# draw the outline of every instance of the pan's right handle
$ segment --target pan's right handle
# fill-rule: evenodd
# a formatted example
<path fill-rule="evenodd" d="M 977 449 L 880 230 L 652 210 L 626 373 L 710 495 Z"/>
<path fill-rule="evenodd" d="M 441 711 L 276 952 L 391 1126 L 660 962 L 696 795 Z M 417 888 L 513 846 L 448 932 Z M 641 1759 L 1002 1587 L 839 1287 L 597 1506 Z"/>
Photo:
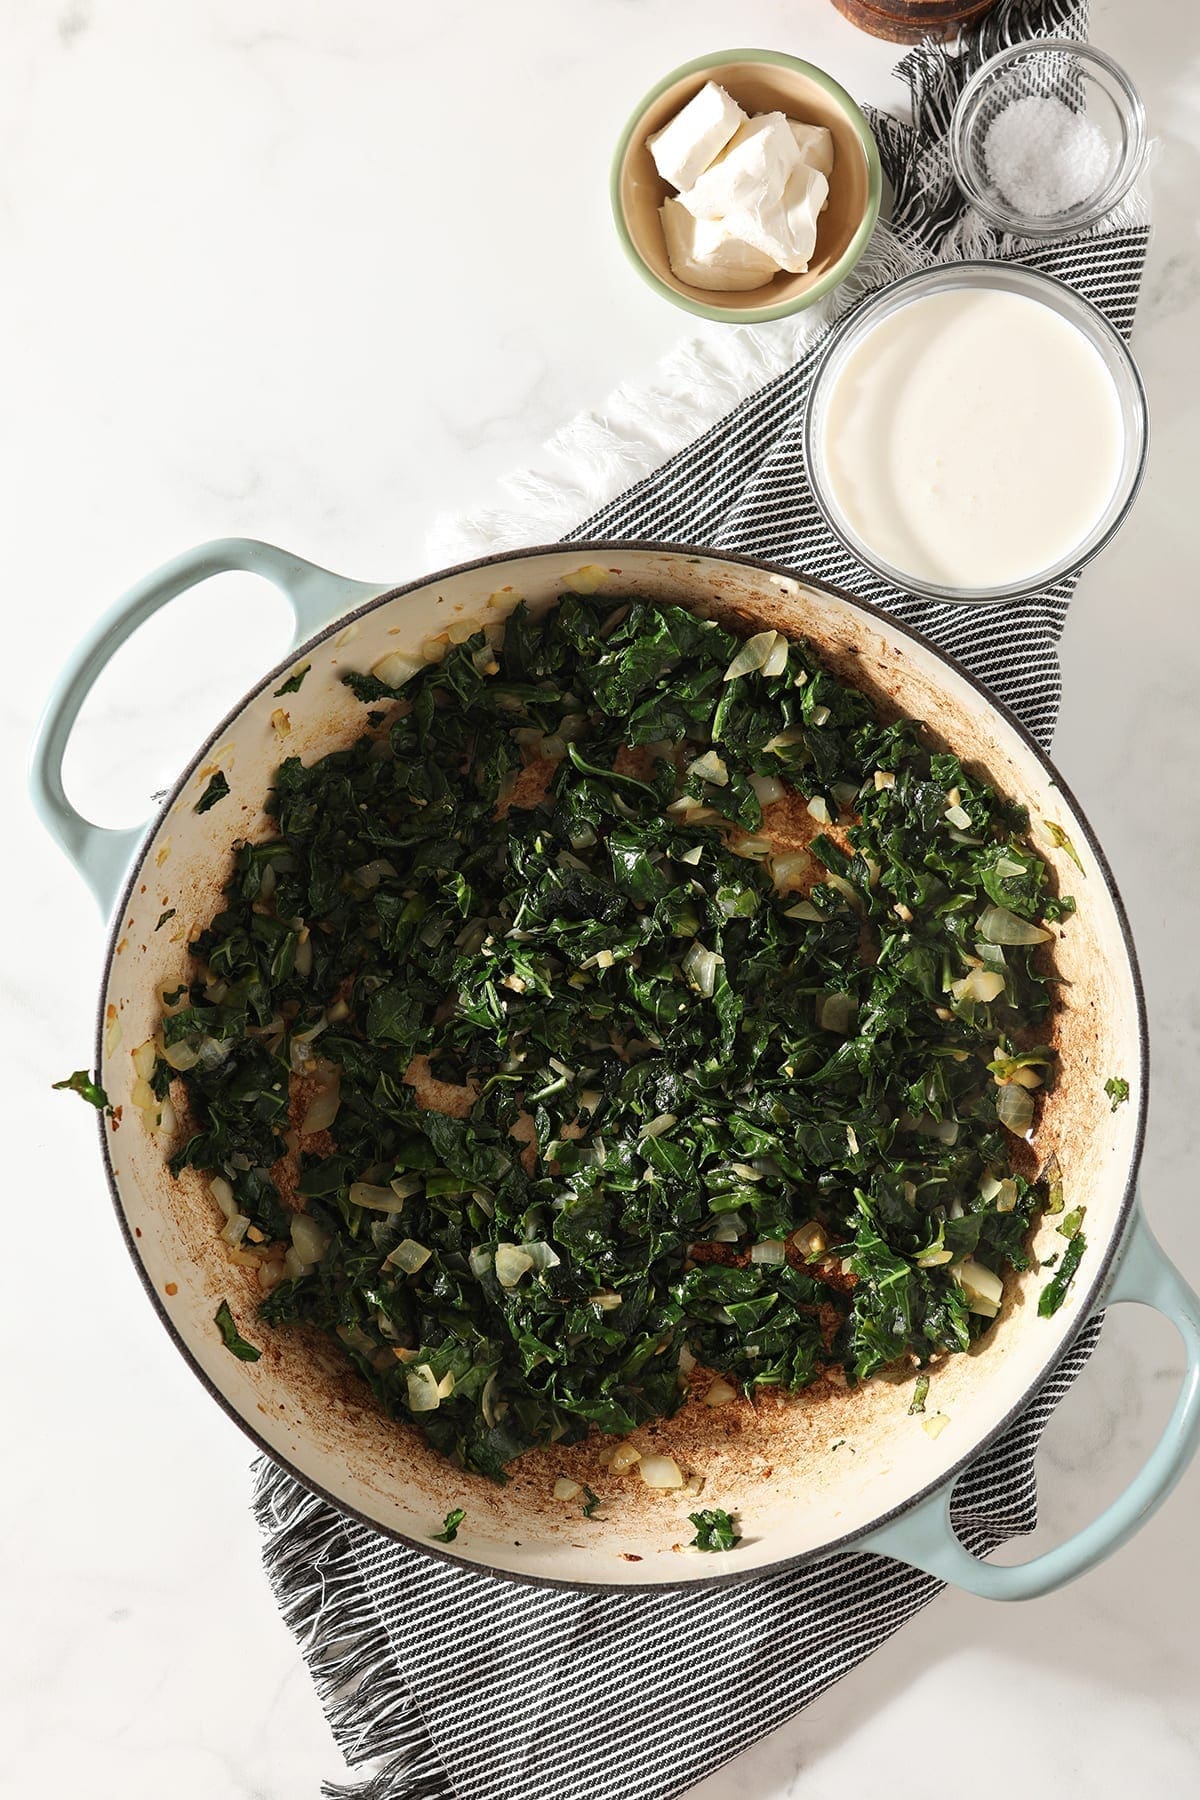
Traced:
<path fill-rule="evenodd" d="M 352 606 L 385 591 L 384 586 L 341 577 L 274 546 L 251 539 L 233 538 L 205 543 L 169 561 L 130 589 L 80 642 L 60 676 L 43 712 L 32 747 L 29 778 L 32 800 L 45 826 L 82 874 L 107 916 L 148 825 L 119 829 L 101 827 L 86 819 L 68 800 L 61 777 L 65 751 L 79 711 L 99 675 L 121 645 L 163 605 L 212 575 L 239 570 L 272 580 L 290 602 L 294 618 L 293 648 Z"/>
<path fill-rule="evenodd" d="M 959 1540 L 950 1518 L 953 1482 L 861 1541 L 857 1547 L 901 1561 L 984 1598 L 1016 1601 L 1046 1594 L 1083 1574 L 1112 1554 L 1149 1519 L 1179 1481 L 1200 1446 L 1200 1299 L 1153 1238 L 1138 1202 L 1135 1206 L 1120 1258 L 1092 1311 L 1097 1313 L 1116 1303 L 1137 1303 L 1158 1311 L 1175 1325 L 1183 1341 L 1187 1370 L 1171 1416 L 1156 1447 L 1128 1486 L 1099 1517 L 1063 1543 L 1024 1563 L 998 1566 L 975 1557 Z"/>

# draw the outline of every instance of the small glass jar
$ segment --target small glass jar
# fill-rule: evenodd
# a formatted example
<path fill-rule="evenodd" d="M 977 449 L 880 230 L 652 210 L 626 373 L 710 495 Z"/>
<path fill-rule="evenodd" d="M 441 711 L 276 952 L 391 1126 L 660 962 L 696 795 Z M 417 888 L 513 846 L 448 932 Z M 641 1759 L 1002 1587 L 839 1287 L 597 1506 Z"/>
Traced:
<path fill-rule="evenodd" d="M 1004 231 L 1031 238 L 1055 238 L 1081 232 L 1111 212 L 1130 191 L 1145 162 L 1147 145 L 1145 109 L 1127 74 L 1110 58 L 1088 44 L 1066 39 L 1048 39 L 1019 44 L 994 56 L 978 71 L 961 93 L 952 120 L 948 144 L 955 180 L 966 198 L 989 223 Z M 989 166 L 985 146 L 992 123 L 1015 102 L 1036 97 L 1058 99 L 1088 128 L 1089 149 L 1094 154 L 1100 139 L 1107 154 L 1103 160 L 1096 154 L 1097 176 L 1089 191 L 1058 211 L 1042 212 L 1022 208 L 1006 195 Z"/>

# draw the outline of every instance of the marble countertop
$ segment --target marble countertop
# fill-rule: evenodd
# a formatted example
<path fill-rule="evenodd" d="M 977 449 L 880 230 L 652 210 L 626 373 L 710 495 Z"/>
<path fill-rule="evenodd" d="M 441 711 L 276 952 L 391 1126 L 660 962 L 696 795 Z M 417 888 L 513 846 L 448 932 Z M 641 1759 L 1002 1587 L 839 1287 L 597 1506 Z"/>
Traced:
<path fill-rule="evenodd" d="M 897 104 L 893 50 L 858 35 L 822 0 L 510 0 L 508 5 L 301 0 L 59 0 L 6 12 L 0 201 L 4 337 L 5 614 L 12 686 L 0 723 L 11 861 L 2 899 L 3 1084 L 17 1103 L 7 1151 L 7 1209 L 22 1237 L 21 1281 L 5 1281 L 6 1465 L 0 1533 L 9 1624 L 0 1646 L 5 1742 L 0 1794 L 150 1800 L 301 1800 L 344 1772 L 294 1644 L 271 1603 L 248 1510 L 250 1448 L 167 1347 L 113 1228 L 89 1116 L 47 1086 L 87 1058 L 103 933 L 90 899 L 28 813 L 18 778 L 36 707 L 67 648 L 100 608 L 149 567 L 205 537 L 247 532 L 364 578 L 419 575 L 434 514 L 481 499 L 558 424 L 671 347 L 685 323 L 627 271 L 606 218 L 606 160 L 629 105 L 669 66 L 733 39 L 793 49 L 826 65 L 864 98 Z M 1200 615 L 1193 611 L 1200 270 L 1195 201 L 1200 161 L 1200 34 L 1173 0 L 1096 0 L 1092 35 L 1133 72 L 1160 143 L 1152 179 L 1156 227 L 1135 340 L 1155 418 L 1149 473 L 1135 516 L 1082 582 L 1064 642 L 1065 701 L 1055 754 L 1106 844 L 1141 944 L 1156 1079 L 1143 1189 L 1157 1233 L 1194 1281 L 1200 1273 L 1200 1216 L 1193 1198 L 1200 993 L 1193 882 L 1200 873 Z M 923 1800 L 930 1761 L 968 1776 L 973 1793 L 1064 1797 L 1195 1791 L 1200 1779 L 1193 1471 L 1176 1497 L 1113 1562 L 1046 1601 L 1005 1609 L 950 1592 L 808 1712 L 695 1791 L 692 1800 L 829 1800 L 854 1788 Z M 132 823 L 214 718 L 283 647 L 283 604 L 246 578 L 223 577 L 144 631 L 92 696 L 67 771 L 73 795 L 102 823 Z M 1042 1458 L 1045 1545 L 1085 1519 L 1142 1461 L 1169 1408 L 1181 1365 L 1172 1331 L 1154 1316 L 1124 1308 L 1051 1431 Z"/>

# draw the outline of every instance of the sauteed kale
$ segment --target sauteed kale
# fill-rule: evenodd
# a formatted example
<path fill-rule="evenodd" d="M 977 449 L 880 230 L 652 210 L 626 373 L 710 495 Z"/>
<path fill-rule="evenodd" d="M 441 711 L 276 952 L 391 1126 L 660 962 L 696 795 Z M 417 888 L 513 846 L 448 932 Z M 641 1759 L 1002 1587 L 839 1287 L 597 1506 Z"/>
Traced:
<path fill-rule="evenodd" d="M 369 709 L 359 741 L 312 764 L 283 762 L 270 800 L 278 835 L 237 849 L 226 905 L 192 947 L 202 975 L 167 1001 L 156 1092 L 181 1073 L 194 1132 L 172 1162 L 210 1172 L 236 1258 L 259 1263 L 263 1320 L 281 1328 L 300 1320 L 335 1335 L 388 1412 L 414 1420 L 438 1449 L 495 1478 L 528 1446 L 630 1429 L 681 1404 L 692 1359 L 753 1394 L 802 1388 L 834 1363 L 852 1380 L 966 1349 L 997 1313 L 1004 1273 L 1027 1266 L 1026 1234 L 1044 1196 L 1015 1164 L 1055 1058 L 1043 1045 L 1054 992 L 1039 949 L 1072 902 L 1052 897 L 1025 818 L 906 720 L 888 720 L 801 645 L 767 630 L 745 641 L 674 606 L 569 593 L 544 623 L 518 605 L 502 634 L 478 632 L 395 689 L 377 674 L 345 678 Z"/>

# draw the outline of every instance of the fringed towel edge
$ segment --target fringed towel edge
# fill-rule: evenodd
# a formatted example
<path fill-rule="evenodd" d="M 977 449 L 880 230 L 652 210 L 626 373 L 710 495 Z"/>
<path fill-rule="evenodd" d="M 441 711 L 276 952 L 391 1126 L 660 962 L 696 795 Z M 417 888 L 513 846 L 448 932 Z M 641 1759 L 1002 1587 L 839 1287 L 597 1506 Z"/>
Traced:
<path fill-rule="evenodd" d="M 288 1472 L 265 1458 L 256 1467 L 252 1508 L 264 1538 L 263 1559 L 270 1586 L 285 1622 L 298 1643 L 339 1749 L 351 1767 L 386 1757 L 375 1771 L 351 1785 L 324 1783 L 321 1790 L 328 1800 L 455 1800 L 454 1790 L 437 1754 L 380 1615 L 372 1603 L 341 1516 L 322 1499 L 300 1486 Z"/>

